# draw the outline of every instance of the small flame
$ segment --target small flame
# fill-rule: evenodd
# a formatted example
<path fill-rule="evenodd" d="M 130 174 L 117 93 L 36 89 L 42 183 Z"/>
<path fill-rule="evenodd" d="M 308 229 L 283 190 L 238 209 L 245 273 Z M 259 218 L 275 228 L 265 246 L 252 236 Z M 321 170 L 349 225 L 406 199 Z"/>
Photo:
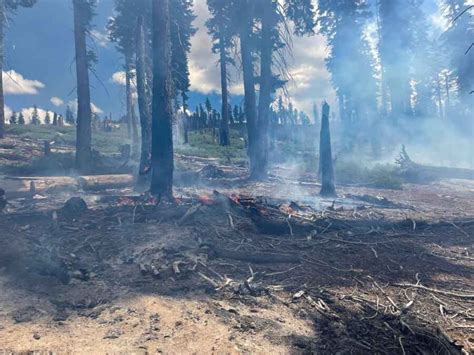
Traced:
<path fill-rule="evenodd" d="M 208 205 L 208 206 L 216 204 L 215 203 L 211 196 L 207 195 L 202 195 L 200 196 L 199 197 L 199 202 L 200 202 L 204 205 Z"/>

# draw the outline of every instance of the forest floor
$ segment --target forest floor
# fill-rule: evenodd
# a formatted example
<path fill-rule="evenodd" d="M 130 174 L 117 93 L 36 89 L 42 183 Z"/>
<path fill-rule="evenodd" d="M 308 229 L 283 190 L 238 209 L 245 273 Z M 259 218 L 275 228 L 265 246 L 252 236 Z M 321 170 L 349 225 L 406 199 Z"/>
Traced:
<path fill-rule="evenodd" d="M 244 179 L 245 169 L 232 164 L 209 167 L 216 160 L 185 156 L 177 156 L 182 168 L 200 170 L 200 181 L 178 181 L 173 202 L 156 204 L 155 200 L 127 189 L 92 192 L 65 190 L 11 200 L 6 212 L 0 215 L 0 282 L 0 353 L 52 352 L 57 353 L 328 353 L 445 354 L 472 353 L 474 346 L 474 247 L 474 183 L 462 180 L 445 180 L 423 185 L 404 185 L 402 190 L 388 190 L 349 186 L 338 188 L 339 198 L 320 199 L 314 176 L 298 174 L 286 167 L 275 168 L 269 182 L 257 183 Z M 80 202 L 64 204 L 71 196 L 81 196 L 87 203 L 87 209 Z"/>

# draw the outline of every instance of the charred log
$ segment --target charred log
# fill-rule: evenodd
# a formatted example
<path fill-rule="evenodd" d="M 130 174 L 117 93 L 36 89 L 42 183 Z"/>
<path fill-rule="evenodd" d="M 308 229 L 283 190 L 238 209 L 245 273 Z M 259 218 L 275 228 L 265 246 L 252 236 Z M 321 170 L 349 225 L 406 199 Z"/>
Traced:
<path fill-rule="evenodd" d="M 403 178 L 410 182 L 422 183 L 442 179 L 463 179 L 474 180 L 474 170 L 470 169 L 444 167 L 423 165 L 412 161 L 406 150 L 405 146 L 403 144 L 400 156 L 396 161 L 400 168 L 400 173 Z"/>

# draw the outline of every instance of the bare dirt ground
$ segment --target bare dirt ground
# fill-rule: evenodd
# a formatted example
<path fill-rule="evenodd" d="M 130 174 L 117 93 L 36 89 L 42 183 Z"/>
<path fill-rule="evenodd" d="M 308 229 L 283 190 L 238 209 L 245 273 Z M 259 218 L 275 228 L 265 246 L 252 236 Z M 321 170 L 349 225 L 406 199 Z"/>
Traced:
<path fill-rule="evenodd" d="M 269 183 L 253 183 L 242 179 L 237 168 L 223 167 L 224 174 L 198 187 L 183 183 L 175 190 L 176 202 L 156 205 L 153 199 L 124 190 L 82 195 L 89 207 L 86 211 L 79 203 L 62 208 L 67 199 L 78 192 L 47 194 L 41 197 L 13 200 L 7 212 L 0 216 L 0 353 L 200 353 L 316 353 L 445 354 L 472 353 L 474 348 L 474 284 L 473 280 L 474 184 L 466 181 L 445 181 L 424 185 L 407 185 L 400 191 L 340 186 L 338 200 L 321 200 L 313 177 L 290 178 L 292 173 L 279 168 Z"/>

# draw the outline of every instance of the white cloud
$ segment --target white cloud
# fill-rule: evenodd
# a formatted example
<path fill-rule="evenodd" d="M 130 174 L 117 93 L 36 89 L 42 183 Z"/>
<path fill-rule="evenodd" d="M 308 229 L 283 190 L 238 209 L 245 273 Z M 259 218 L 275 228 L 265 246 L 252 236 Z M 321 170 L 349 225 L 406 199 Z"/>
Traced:
<path fill-rule="evenodd" d="M 23 108 L 21 111 L 25 119 L 25 124 L 30 124 L 34 109 L 34 107 L 31 107 L 27 108 Z M 40 122 L 43 124 L 45 123 L 46 112 L 49 112 L 51 122 L 53 119 L 53 115 L 55 114 L 51 111 L 49 111 L 39 108 L 37 108 L 37 110 Z"/>
<path fill-rule="evenodd" d="M 325 99 L 336 109 L 335 93 L 332 87 L 330 75 L 325 67 L 325 59 L 328 53 L 325 38 L 319 35 L 308 37 L 293 37 L 292 49 L 294 57 L 288 59 L 289 72 L 292 79 L 287 84 L 287 91 L 294 106 L 299 110 L 303 110 L 307 113 L 311 114 L 313 102 L 320 103 Z M 209 16 L 205 0 L 194 0 L 194 9 L 197 16 L 194 24 L 199 30 L 192 39 L 192 45 L 189 62 L 191 90 L 204 94 L 220 93 L 220 72 L 217 64 L 218 56 L 211 52 L 212 42 L 205 26 L 205 22 Z M 231 81 L 229 87 L 230 93 L 234 95 L 243 95 L 242 73 L 234 67 L 229 66 Z"/>
<path fill-rule="evenodd" d="M 113 74 L 111 79 L 113 83 L 123 86 L 127 85 L 126 84 L 126 82 L 125 71 L 118 71 Z"/>
<path fill-rule="evenodd" d="M 6 122 L 9 122 L 9 120 L 12 114 L 12 112 L 11 108 L 6 105 L 4 107 L 4 113 Z"/>
<path fill-rule="evenodd" d="M 64 103 L 64 101 L 58 97 L 52 97 L 50 100 L 53 105 L 57 107 L 62 106 Z"/>
<path fill-rule="evenodd" d="M 111 81 L 116 84 L 122 86 L 126 86 L 126 80 L 125 71 L 118 71 L 113 74 L 111 78 Z M 132 69 L 132 78 L 131 82 L 132 96 L 133 100 L 137 100 L 138 99 L 138 95 L 136 91 L 136 71 Z"/>
<path fill-rule="evenodd" d="M 13 70 L 6 71 L 8 72 L 3 71 L 2 74 L 3 75 L 4 93 L 7 95 L 34 95 L 38 94 L 39 90 L 45 87 L 43 83 L 37 80 L 32 80 L 24 78 L 21 74 Z"/>
<path fill-rule="evenodd" d="M 72 100 L 68 102 L 68 105 L 75 114 L 77 115 L 77 98 L 76 100 Z M 93 103 L 91 103 L 91 109 L 93 113 L 99 114 L 103 114 L 103 110 L 99 107 Z"/>

